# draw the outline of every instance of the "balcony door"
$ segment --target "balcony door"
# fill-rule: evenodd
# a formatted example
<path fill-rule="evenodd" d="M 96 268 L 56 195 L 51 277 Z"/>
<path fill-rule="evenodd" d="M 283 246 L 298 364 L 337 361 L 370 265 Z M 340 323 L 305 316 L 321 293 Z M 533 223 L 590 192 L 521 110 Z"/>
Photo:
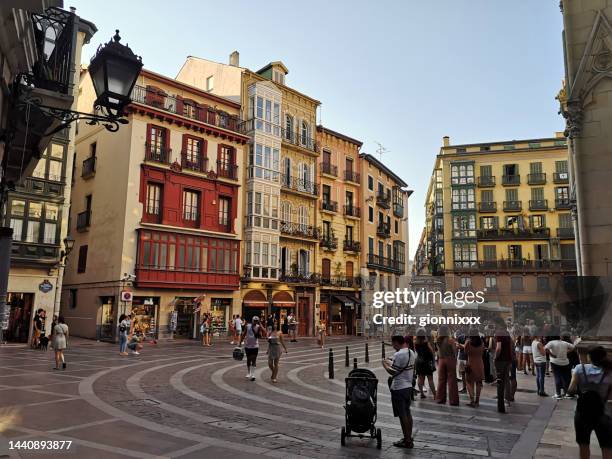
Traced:
<path fill-rule="evenodd" d="M 537 267 L 544 267 L 545 263 L 549 258 L 549 248 L 548 244 L 534 244 L 534 255 Z"/>
<path fill-rule="evenodd" d="M 300 248 L 298 256 L 298 271 L 300 275 L 305 276 L 310 275 L 310 252 Z"/>
<path fill-rule="evenodd" d="M 281 275 L 285 275 L 289 273 L 290 264 L 289 249 L 286 247 L 282 247 L 281 250 L 281 268 L 280 266 L 281 271 Z"/>
<path fill-rule="evenodd" d="M 287 157 L 285 159 L 284 157 L 283 165 L 284 181 L 283 183 L 287 186 L 291 186 L 291 159 Z"/>
<path fill-rule="evenodd" d="M 329 281 L 331 277 L 331 260 L 326 258 L 325 258 L 323 259 L 322 260 L 322 271 L 321 276 L 322 274 L 322 279 L 325 280 Z"/>
<path fill-rule="evenodd" d="M 519 245 L 509 245 L 508 248 L 508 258 L 511 266 L 519 266 L 523 258 L 522 253 L 522 247 Z"/>

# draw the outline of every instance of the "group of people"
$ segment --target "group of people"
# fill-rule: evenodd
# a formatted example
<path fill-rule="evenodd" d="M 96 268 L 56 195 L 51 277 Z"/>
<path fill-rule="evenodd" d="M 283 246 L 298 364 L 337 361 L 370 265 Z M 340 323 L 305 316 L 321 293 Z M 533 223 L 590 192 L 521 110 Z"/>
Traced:
<path fill-rule="evenodd" d="M 47 337 L 46 332 L 46 312 L 43 308 L 39 308 L 36 312 L 33 321 L 32 337 L 30 345 L 33 349 L 41 349 L 46 350 L 49 343 L 54 350 L 55 356 L 55 370 L 61 369 L 65 370 L 67 366 L 65 360 L 64 351 L 67 347 L 67 340 L 69 333 L 69 329 L 62 315 L 54 315 L 51 326 L 51 332 Z"/>
<path fill-rule="evenodd" d="M 143 347 L 142 342 L 143 338 L 139 328 L 139 325 L 136 319 L 132 319 L 132 315 L 121 314 L 119 318 L 119 342 L 120 354 L 121 356 L 134 355 L 139 355 Z M 128 354 L 128 348 L 130 351 Z"/>
<path fill-rule="evenodd" d="M 247 370 L 246 378 L 254 382 L 256 378 L 255 374 L 258 354 L 259 352 L 259 340 L 267 338 L 268 342 L 268 349 L 267 353 L 268 359 L 268 365 L 271 371 L 271 382 L 276 384 L 278 375 L 280 358 L 282 354 L 281 347 L 286 354 L 288 351 L 284 340 L 282 331 L 279 328 L 277 323 L 273 323 L 270 327 L 263 327 L 258 316 L 254 316 L 250 323 L 246 323 L 240 335 L 239 342 L 244 344 L 244 350 L 246 358 Z"/>
<path fill-rule="evenodd" d="M 459 406 L 459 393 L 467 393 L 469 400 L 465 405 L 478 408 L 484 382 L 497 385 L 497 411 L 506 413 L 506 405 L 513 402 L 517 387 L 517 370 L 535 376 L 538 396 L 547 396 L 544 386 L 546 375 L 552 370 L 555 382 L 555 399 L 578 397 L 575 419 L 576 439 L 581 451 L 581 458 L 589 457 L 590 434 L 594 431 L 604 452 L 604 457 L 612 457 L 612 412 L 608 401 L 612 398 L 612 367 L 602 347 L 591 348 L 588 354 L 591 363 L 581 364 L 575 348 L 580 339 L 572 341 L 569 333 L 560 333 L 552 327 L 536 327 L 533 321 L 512 326 L 498 317 L 484 328 L 454 329 L 442 324 L 437 330 L 419 329 L 407 336 L 393 336 L 391 344 L 396 351 L 392 358 L 383 360 L 383 366 L 390 375 L 390 388 L 394 416 L 398 416 L 404 436 L 394 446 L 409 448 L 414 446 L 410 405 L 417 395 L 425 399 L 425 380 L 427 380 L 432 396 L 437 403 Z M 437 386 L 433 380 L 437 371 Z M 459 391 L 459 381 L 463 385 Z"/>

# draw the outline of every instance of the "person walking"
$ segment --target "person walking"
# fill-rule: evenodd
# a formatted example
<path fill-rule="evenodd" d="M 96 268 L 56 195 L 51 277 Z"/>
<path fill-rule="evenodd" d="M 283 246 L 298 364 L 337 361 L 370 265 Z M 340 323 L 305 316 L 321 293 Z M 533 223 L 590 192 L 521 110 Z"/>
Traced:
<path fill-rule="evenodd" d="M 394 417 L 399 417 L 403 435 L 402 439 L 393 443 L 394 446 L 404 448 L 414 448 L 414 441 L 412 437 L 413 421 L 410 409 L 412 397 L 412 385 L 414 369 L 414 363 L 416 359 L 414 351 L 410 350 L 407 345 L 403 336 L 392 336 L 391 342 L 393 347 L 396 351 L 391 361 L 383 359 L 382 364 L 385 370 L 390 374 L 389 383 L 393 412 Z"/>
<path fill-rule="evenodd" d="M 124 356 L 128 356 L 127 349 L 128 340 L 128 336 L 130 329 L 130 322 L 127 315 L 122 314 L 119 318 L 119 345 L 120 355 Z"/>
<path fill-rule="evenodd" d="M 542 396 L 549 396 L 545 391 L 545 387 L 546 359 L 546 351 L 544 347 L 542 336 L 533 336 L 531 345 L 532 349 L 532 353 L 536 374 L 537 395 Z"/>
<path fill-rule="evenodd" d="M 247 324 L 241 336 L 241 343 L 244 341 L 247 367 L 247 373 L 246 377 L 252 381 L 255 381 L 255 374 L 256 363 L 259 347 L 259 338 L 265 337 L 265 332 L 261 324 L 258 316 L 254 316 L 249 324 Z"/>
<path fill-rule="evenodd" d="M 457 378 L 457 360 L 456 362 L 457 349 L 456 342 L 451 336 L 449 327 L 445 325 L 441 325 L 438 330 L 437 346 L 438 350 L 438 385 L 436 402 L 440 404 L 445 404 L 447 396 L 447 388 L 449 403 L 452 406 L 459 406 L 459 400 Z"/>
<path fill-rule="evenodd" d="M 40 307 L 36 312 L 33 321 L 33 327 L 31 343 L 30 342 L 31 348 L 35 349 L 38 347 L 40 340 L 42 334 L 44 317 L 43 316 L 44 310 Z"/>
<path fill-rule="evenodd" d="M 590 437 L 594 430 L 602 452 L 603 459 L 612 459 L 612 409 L 610 403 L 612 399 L 612 368 L 605 349 L 600 345 L 589 348 L 588 353 L 591 364 L 578 364 L 574 369 L 570 385 L 568 390 L 570 394 L 578 394 L 578 399 L 574 416 L 574 423 L 576 438 L 576 442 L 579 446 L 580 459 L 590 459 Z"/>
<path fill-rule="evenodd" d="M 325 343 L 326 328 L 325 323 L 321 320 L 320 319 L 317 329 L 318 344 L 321 346 L 321 349 L 324 349 Z"/>
<path fill-rule="evenodd" d="M 495 331 L 495 359 L 494 361 L 497 379 L 497 404 L 498 412 L 502 413 L 506 412 L 504 399 L 509 401 L 513 400 L 511 393 L 511 389 L 510 372 L 513 361 L 512 344 L 512 340 L 506 328 L 506 324 L 502 317 L 497 317 L 495 321 L 496 330 Z"/>
<path fill-rule="evenodd" d="M 66 364 L 65 360 L 64 351 L 67 347 L 67 338 L 69 334 L 69 328 L 65 323 L 64 318 L 61 314 L 58 318 L 57 323 L 52 332 L 53 340 L 53 346 L 55 353 L 55 359 L 56 365 L 54 369 L 59 371 L 60 367 L 61 362 L 61 367 L 64 371 L 66 368 Z"/>
<path fill-rule="evenodd" d="M 474 328 L 469 330 L 464 349 L 467 359 L 465 370 L 465 374 L 467 391 L 471 400 L 467 405 L 475 408 L 479 406 L 480 395 L 482 390 L 484 375 L 484 367 L 483 356 L 485 345 L 477 329 Z"/>
<path fill-rule="evenodd" d="M 232 317 L 228 322 L 228 335 L 231 336 L 232 340 L 229 344 L 235 344 L 235 319 L 236 315 L 232 315 Z"/>
<path fill-rule="evenodd" d="M 426 398 L 424 387 L 425 379 L 426 377 L 433 398 L 436 399 L 436 389 L 433 377 L 433 373 L 435 370 L 435 355 L 431 344 L 427 338 L 427 333 L 425 329 L 419 329 L 417 332 L 415 344 L 415 350 L 417 355 L 415 363 L 415 371 L 417 375 L 417 382 L 421 400 Z"/>
<path fill-rule="evenodd" d="M 575 345 L 562 340 L 558 334 L 550 338 L 549 342 L 545 345 L 545 349 L 549 352 L 551 366 L 555 382 L 555 395 L 552 397 L 556 399 L 567 398 L 574 398 L 568 394 L 568 390 L 571 378 L 571 369 L 570 362 L 568 358 L 568 352 L 574 349 Z"/>
<path fill-rule="evenodd" d="M 466 386 L 465 369 L 467 362 L 467 357 L 465 353 L 464 346 L 467 339 L 463 329 L 459 328 L 455 333 L 455 337 L 457 344 L 458 349 L 457 362 L 459 377 L 462 383 L 462 387 L 459 391 L 459 393 L 466 393 Z"/>
<path fill-rule="evenodd" d="M 277 383 L 277 379 L 279 368 L 279 363 L 282 352 L 280 348 L 282 347 L 287 354 L 288 352 L 283 337 L 282 331 L 278 330 L 278 325 L 274 325 L 268 336 L 268 365 L 271 371 L 271 383 Z"/>

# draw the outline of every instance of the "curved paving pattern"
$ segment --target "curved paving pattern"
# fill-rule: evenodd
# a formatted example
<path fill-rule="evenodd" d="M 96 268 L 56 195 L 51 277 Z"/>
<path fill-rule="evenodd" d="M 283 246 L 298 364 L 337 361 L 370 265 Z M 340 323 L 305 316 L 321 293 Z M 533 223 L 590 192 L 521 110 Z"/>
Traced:
<path fill-rule="evenodd" d="M 264 343 L 261 349 L 255 383 L 245 379 L 245 363 L 231 360 L 232 345 L 219 342 L 210 348 L 202 348 L 195 343 L 181 342 L 147 346 L 141 356 L 125 358 L 117 355 L 115 346 L 83 342 L 68 352 L 69 369 L 63 373 L 50 371 L 52 355 L 21 348 L 0 350 L 0 406 L 17 413 L 18 421 L 2 434 L 10 439 L 72 439 L 77 457 L 99 458 L 128 457 L 238 457 L 268 456 L 275 457 L 401 457 L 405 455 L 422 458 L 510 457 L 515 443 L 530 448 L 529 424 L 541 412 L 533 394 L 519 392 L 517 401 L 505 416 L 495 412 L 494 388 L 486 386 L 481 408 L 439 406 L 429 399 L 413 403 L 416 447 L 413 451 L 399 450 L 390 444 L 402 434 L 398 422 L 393 418 L 385 373 L 380 366 L 379 343 L 371 345 L 369 368 L 378 375 L 380 382 L 377 426 L 383 430 L 383 450 L 376 450 L 374 441 L 350 438 L 344 448 L 340 446 L 339 431 L 344 422 L 344 379 L 349 369 L 344 367 L 345 344 L 349 346 L 351 364 L 354 357 L 364 366 L 364 343 L 356 339 L 332 339 L 329 344 L 336 354 L 335 380 L 327 380 L 328 352 L 317 347 L 311 339 L 290 344 L 289 353 L 283 354 L 278 384 L 270 384 Z M 51 454 L 22 452 L 21 457 L 61 457 Z M 45 421 L 40 415 L 42 409 L 52 414 Z"/>

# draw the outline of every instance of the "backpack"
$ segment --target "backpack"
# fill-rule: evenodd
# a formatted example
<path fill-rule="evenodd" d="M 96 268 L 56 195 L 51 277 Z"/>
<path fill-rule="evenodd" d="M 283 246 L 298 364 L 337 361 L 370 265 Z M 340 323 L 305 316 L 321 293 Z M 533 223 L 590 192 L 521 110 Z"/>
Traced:
<path fill-rule="evenodd" d="M 586 372 L 585 365 L 582 365 L 582 370 L 585 382 L 584 384 L 579 384 L 579 393 L 577 403 L 577 412 L 594 420 L 599 418 L 604 413 L 605 405 L 597 389 L 602 383 L 606 375 L 606 371 L 602 370 L 602 375 L 598 383 L 589 382 Z"/>

